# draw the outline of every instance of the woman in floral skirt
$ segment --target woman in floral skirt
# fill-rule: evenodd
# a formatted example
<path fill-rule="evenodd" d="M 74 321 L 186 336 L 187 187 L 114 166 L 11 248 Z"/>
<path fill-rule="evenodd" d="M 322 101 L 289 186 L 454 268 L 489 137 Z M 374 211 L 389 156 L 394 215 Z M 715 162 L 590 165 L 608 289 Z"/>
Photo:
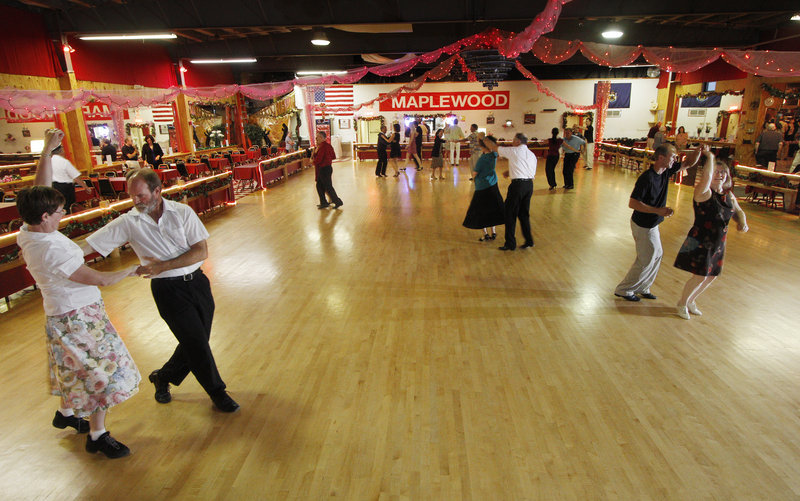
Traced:
<path fill-rule="evenodd" d="M 111 459 L 130 454 L 129 448 L 114 439 L 105 428 L 105 417 L 107 409 L 126 400 L 138 391 L 140 375 L 122 340 L 107 317 L 98 286 L 115 284 L 135 271 L 136 265 L 117 272 L 100 272 L 84 265 L 84 250 L 57 230 L 64 213 L 64 197 L 49 186 L 52 175 L 50 160 L 51 153 L 60 143 L 64 133 L 59 130 L 50 130 L 46 132 L 45 144 L 36 173 L 35 186 L 22 190 L 17 196 L 17 208 L 25 223 L 16 239 L 28 269 L 40 288 L 44 303 L 51 392 L 61 398 L 60 408 L 55 414 L 52 424 L 58 428 L 74 427 L 79 433 L 89 432 L 85 449 L 91 453 L 101 452 Z"/>
<path fill-rule="evenodd" d="M 732 180 L 729 168 L 725 162 L 720 160 L 715 161 L 714 155 L 706 146 L 701 152 L 706 158 L 702 176 L 694 191 L 694 203 L 695 221 L 676 258 L 674 266 L 693 274 L 686 283 L 680 300 L 677 305 L 677 315 L 689 321 L 691 314 L 702 315 L 695 302 L 697 298 L 716 278 L 721 272 L 725 250 L 728 224 L 732 216 L 735 220 L 739 231 L 746 232 L 748 228 L 745 215 L 731 191 Z"/>

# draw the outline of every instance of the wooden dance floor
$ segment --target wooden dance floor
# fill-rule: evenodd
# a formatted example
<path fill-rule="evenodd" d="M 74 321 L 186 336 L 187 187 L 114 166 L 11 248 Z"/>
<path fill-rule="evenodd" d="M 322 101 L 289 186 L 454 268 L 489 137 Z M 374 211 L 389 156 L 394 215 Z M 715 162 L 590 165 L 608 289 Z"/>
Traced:
<path fill-rule="evenodd" d="M 4 499 L 262 499 L 339 500 L 732 499 L 800 499 L 800 346 L 798 302 L 800 222 L 796 216 L 742 202 L 752 230 L 746 235 L 731 229 L 723 274 L 697 302 L 704 315 L 686 322 L 673 314 L 686 274 L 671 265 L 692 221 L 691 188 L 671 185 L 669 202 L 677 214 L 661 225 L 665 259 L 652 291 L 659 299 L 631 304 L 612 295 L 634 258 L 627 201 L 637 174 L 608 167 L 576 172 L 576 190 L 548 192 L 541 160 L 531 209 L 536 247 L 502 253 L 502 226 L 496 242 L 478 243 L 479 232 L 460 226 L 473 190 L 465 167 L 445 181 L 429 181 L 429 170 L 376 180 L 373 163 L 335 163 L 333 181 L 345 204 L 340 210 L 319 210 L 310 169 L 269 190 L 245 197 L 237 206 L 207 217 L 210 257 L 204 266 L 216 298 L 216 314 L 212 345 L 220 371 L 241 410 L 232 416 L 216 412 L 192 376 L 174 389 L 172 404 L 157 404 L 146 376 L 168 358 L 177 343 L 156 312 L 146 279 L 131 278 L 102 291 L 108 312 L 144 376 L 139 393 L 110 411 L 106 427 L 134 453 L 116 461 L 84 452 L 85 436 L 50 426 L 59 400 L 48 395 L 43 309 L 38 291 L 22 293 L 0 316 L 2 422 L 0 480 Z M 112 269 L 134 260 L 128 250 L 97 265 Z"/>

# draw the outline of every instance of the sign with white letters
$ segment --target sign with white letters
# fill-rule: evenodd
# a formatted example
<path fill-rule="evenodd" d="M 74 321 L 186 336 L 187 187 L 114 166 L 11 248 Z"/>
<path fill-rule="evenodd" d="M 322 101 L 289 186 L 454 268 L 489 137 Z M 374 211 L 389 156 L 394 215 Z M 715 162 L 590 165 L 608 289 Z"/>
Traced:
<path fill-rule="evenodd" d="M 462 110 L 484 110 L 509 109 L 509 91 L 476 91 L 474 92 L 427 92 L 405 93 L 381 102 L 379 107 L 380 111 L 439 111 Z"/>

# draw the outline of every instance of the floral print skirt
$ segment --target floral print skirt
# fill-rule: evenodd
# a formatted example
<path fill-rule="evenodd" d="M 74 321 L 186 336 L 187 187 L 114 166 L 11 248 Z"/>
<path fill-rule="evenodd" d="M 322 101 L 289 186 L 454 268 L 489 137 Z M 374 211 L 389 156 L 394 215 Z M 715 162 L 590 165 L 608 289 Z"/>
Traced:
<path fill-rule="evenodd" d="M 51 393 L 63 398 L 78 417 L 86 417 L 99 410 L 105 410 L 128 399 L 137 392 L 141 376 L 125 345 L 106 314 L 103 300 L 58 316 L 47 316 L 46 327 Z"/>

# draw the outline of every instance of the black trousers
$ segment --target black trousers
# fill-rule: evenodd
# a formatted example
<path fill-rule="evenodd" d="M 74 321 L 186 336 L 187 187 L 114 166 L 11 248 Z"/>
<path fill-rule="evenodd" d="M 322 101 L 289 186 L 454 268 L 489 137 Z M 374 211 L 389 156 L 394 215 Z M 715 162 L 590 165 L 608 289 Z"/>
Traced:
<path fill-rule="evenodd" d="M 378 160 L 375 172 L 376 176 L 381 176 L 385 175 L 388 162 L 388 158 L 385 150 L 382 154 L 379 150 L 378 155 Z"/>
<path fill-rule="evenodd" d="M 545 168 L 548 185 L 551 187 L 556 187 L 557 185 L 555 173 L 555 169 L 559 159 L 559 155 L 550 156 L 549 154 L 546 158 L 546 164 Z"/>
<path fill-rule="evenodd" d="M 329 165 L 319 168 L 318 175 L 316 183 L 316 187 L 320 202 L 321 205 L 326 205 L 329 203 L 325 195 L 327 194 L 332 203 L 339 205 L 341 201 L 332 185 L 332 166 Z"/>
<path fill-rule="evenodd" d="M 564 155 L 563 166 L 564 186 L 571 189 L 574 185 L 574 181 L 573 176 L 575 167 L 580 156 L 580 153 L 570 153 Z"/>
<path fill-rule="evenodd" d="M 529 214 L 530 202 L 533 190 L 533 181 L 529 179 L 513 179 L 508 188 L 504 209 L 505 213 L 505 246 L 514 249 L 516 248 L 516 240 L 515 236 L 516 228 L 516 220 L 519 219 L 521 228 L 526 244 L 533 244 L 534 242 L 531 231 Z"/>
<path fill-rule="evenodd" d="M 777 150 L 760 150 L 755 154 L 757 164 L 762 166 L 766 168 L 769 162 L 777 162 Z"/>
<path fill-rule="evenodd" d="M 179 385 L 190 371 L 207 393 L 212 396 L 225 390 L 226 386 L 218 371 L 209 343 L 215 305 L 208 278 L 198 270 L 191 281 L 156 279 L 151 280 L 151 290 L 160 315 L 167 324 L 178 341 L 178 345 L 171 357 L 159 371 L 159 378 L 172 384 Z"/>
<path fill-rule="evenodd" d="M 65 200 L 65 206 L 64 206 L 66 213 L 71 213 L 71 207 L 75 202 L 75 187 L 73 182 L 67 183 L 53 182 L 52 187 L 58 191 L 64 196 Z"/>

